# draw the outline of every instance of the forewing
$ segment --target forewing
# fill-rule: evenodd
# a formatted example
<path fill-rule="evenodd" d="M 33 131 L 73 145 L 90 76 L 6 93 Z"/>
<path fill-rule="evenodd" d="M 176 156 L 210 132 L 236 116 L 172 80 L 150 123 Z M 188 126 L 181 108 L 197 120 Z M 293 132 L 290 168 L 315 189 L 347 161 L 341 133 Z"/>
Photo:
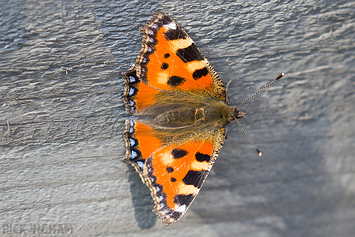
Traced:
<path fill-rule="evenodd" d="M 161 12 L 155 12 L 152 17 L 141 29 L 143 34 L 142 49 L 133 68 L 130 70 L 135 70 L 137 76 L 141 81 L 150 86 L 160 90 L 171 91 L 176 91 L 180 93 L 186 93 L 201 97 L 207 97 L 219 100 L 225 100 L 225 90 L 222 82 L 219 77 L 193 41 L 188 35 L 173 18 L 166 14 Z"/>

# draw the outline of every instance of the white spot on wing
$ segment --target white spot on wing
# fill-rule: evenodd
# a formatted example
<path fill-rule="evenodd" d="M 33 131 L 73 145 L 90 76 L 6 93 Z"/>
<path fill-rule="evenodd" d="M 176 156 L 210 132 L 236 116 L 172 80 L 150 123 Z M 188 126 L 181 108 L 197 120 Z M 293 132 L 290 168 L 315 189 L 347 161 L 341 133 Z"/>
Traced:
<path fill-rule="evenodd" d="M 178 212 L 184 213 L 186 210 L 186 205 L 182 205 L 178 207 L 175 211 Z"/>
<path fill-rule="evenodd" d="M 143 170 L 144 163 L 142 161 L 138 161 L 136 162 L 139 167 Z"/>
<path fill-rule="evenodd" d="M 132 76 L 129 76 L 129 82 L 132 83 L 136 82 L 136 78 Z"/>
<path fill-rule="evenodd" d="M 166 29 L 171 29 L 176 30 L 177 27 L 175 23 L 173 22 L 170 23 L 164 26 Z"/>
<path fill-rule="evenodd" d="M 134 139 L 130 138 L 129 139 L 131 148 L 132 147 L 136 144 L 136 143 Z"/>
<path fill-rule="evenodd" d="M 135 92 L 134 88 L 130 87 L 129 92 L 129 96 L 132 96 Z"/>
<path fill-rule="evenodd" d="M 133 159 L 137 158 L 138 154 L 133 150 L 131 150 L 131 159 Z"/>

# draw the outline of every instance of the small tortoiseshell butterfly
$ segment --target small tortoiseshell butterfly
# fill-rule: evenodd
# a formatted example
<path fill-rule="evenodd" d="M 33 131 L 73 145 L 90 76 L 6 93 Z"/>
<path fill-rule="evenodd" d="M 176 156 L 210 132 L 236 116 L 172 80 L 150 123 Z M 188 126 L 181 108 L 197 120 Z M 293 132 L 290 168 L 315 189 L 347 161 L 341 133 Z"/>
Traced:
<path fill-rule="evenodd" d="M 193 41 L 174 19 L 168 15 L 161 12 L 155 12 L 152 17 L 141 29 L 144 36 L 142 43 L 142 48 L 136 61 L 132 68 L 122 74 L 127 86 L 123 96 L 127 113 L 135 116 L 135 120 L 131 119 L 126 121 L 125 139 L 126 143 L 126 156 L 124 160 L 132 164 L 145 184 L 150 188 L 155 204 L 154 213 L 158 215 L 166 225 L 173 224 L 183 216 L 197 195 L 210 171 L 221 149 L 225 139 L 225 126 L 229 123 L 244 116 L 244 112 L 240 111 L 235 107 L 230 107 L 226 101 L 226 92 L 223 84 L 218 75 Z"/>

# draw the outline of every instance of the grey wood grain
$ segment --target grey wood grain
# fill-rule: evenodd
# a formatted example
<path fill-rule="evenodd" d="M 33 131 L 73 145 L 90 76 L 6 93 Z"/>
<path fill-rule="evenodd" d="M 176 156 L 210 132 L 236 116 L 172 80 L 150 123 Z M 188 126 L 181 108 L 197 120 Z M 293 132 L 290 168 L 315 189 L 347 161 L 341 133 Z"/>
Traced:
<path fill-rule="evenodd" d="M 355 3 L 351 1 L 292 1 L 288 2 L 238 1 L 47 1 L 10 1 L 0 6 L 0 235 L 124 236 L 286 236 L 353 236 L 355 232 L 355 147 L 355 94 Z M 133 169 L 121 161 L 124 155 L 123 126 L 126 116 L 121 98 L 124 81 L 117 74 L 132 65 L 140 49 L 141 36 L 139 29 L 155 10 L 162 10 L 173 16 L 191 36 L 225 82 L 236 77 L 228 92 L 233 104 L 240 103 L 281 72 L 286 72 L 285 78 L 242 107 L 248 114 L 241 122 L 264 155 L 259 158 L 237 124 L 228 125 L 228 137 L 220 155 L 200 193 L 186 215 L 176 224 L 167 228 L 152 214 L 153 204 L 149 192 Z"/>

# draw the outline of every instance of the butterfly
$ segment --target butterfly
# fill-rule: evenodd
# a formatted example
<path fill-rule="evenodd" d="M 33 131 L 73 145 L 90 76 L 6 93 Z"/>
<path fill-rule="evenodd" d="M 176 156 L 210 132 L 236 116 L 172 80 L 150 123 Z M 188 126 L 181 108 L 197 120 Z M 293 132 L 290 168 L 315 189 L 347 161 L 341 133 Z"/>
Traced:
<path fill-rule="evenodd" d="M 127 120 L 124 134 L 126 146 L 126 155 L 124 160 L 132 164 L 140 176 L 142 180 L 149 188 L 155 204 L 153 212 L 160 217 L 163 223 L 170 225 L 179 220 L 186 212 L 196 197 L 217 158 L 226 137 L 225 126 L 231 122 L 243 117 L 245 112 L 239 110 L 235 107 L 231 107 L 226 100 L 226 90 L 220 78 L 194 42 L 173 18 L 162 12 L 155 12 L 141 29 L 143 35 L 142 48 L 135 63 L 128 71 L 121 73 L 125 81 L 125 88 L 123 97 L 127 113 L 134 117 Z"/>

